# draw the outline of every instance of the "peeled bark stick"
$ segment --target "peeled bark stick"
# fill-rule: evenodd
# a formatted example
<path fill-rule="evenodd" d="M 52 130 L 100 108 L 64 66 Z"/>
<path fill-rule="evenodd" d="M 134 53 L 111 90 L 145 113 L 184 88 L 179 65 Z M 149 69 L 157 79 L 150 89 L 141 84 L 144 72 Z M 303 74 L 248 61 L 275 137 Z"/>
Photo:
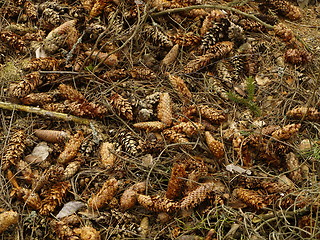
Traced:
<path fill-rule="evenodd" d="M 14 111 L 15 110 L 33 113 L 47 117 L 53 118 L 57 118 L 66 121 L 71 121 L 79 123 L 88 125 L 92 123 L 95 123 L 95 121 L 89 119 L 77 117 L 72 115 L 56 112 L 46 110 L 36 107 L 22 105 L 4 102 L 0 102 L 0 108 L 3 109 Z"/>

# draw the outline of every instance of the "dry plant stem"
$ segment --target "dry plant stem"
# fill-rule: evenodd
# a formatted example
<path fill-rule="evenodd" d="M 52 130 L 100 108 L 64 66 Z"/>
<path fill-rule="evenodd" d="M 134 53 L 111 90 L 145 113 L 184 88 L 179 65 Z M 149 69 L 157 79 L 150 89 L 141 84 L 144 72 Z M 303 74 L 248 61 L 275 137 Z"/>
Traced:
<path fill-rule="evenodd" d="M 271 30 L 275 28 L 271 25 L 264 22 L 255 16 L 251 14 L 246 13 L 234 8 L 221 5 L 193 5 L 195 6 L 191 6 L 180 8 L 168 9 L 160 12 L 151 14 L 150 16 L 152 17 L 156 17 L 161 16 L 167 14 L 174 13 L 196 9 L 208 8 L 212 8 L 230 11 L 240 14 L 248 18 L 250 18 L 258 22 L 262 25 Z"/>
<path fill-rule="evenodd" d="M 77 117 L 72 115 L 56 112 L 45 110 L 40 108 L 10 103 L 0 101 L 0 108 L 3 109 L 14 111 L 15 110 L 22 111 L 30 113 L 33 113 L 47 117 L 61 119 L 65 121 L 70 121 L 77 122 L 77 123 L 89 125 L 91 123 L 96 121 L 94 121 L 89 119 Z"/>
<path fill-rule="evenodd" d="M 144 14 L 141 18 L 140 16 L 140 12 L 139 7 L 137 7 L 138 15 L 138 19 L 137 24 L 134 31 L 130 37 L 118 48 L 114 50 L 107 54 L 105 58 L 100 61 L 93 69 L 92 72 L 94 73 L 109 56 L 121 50 L 122 49 L 135 37 L 142 25 L 146 20 L 148 16 L 148 13 L 147 8 L 148 4 L 146 4 L 144 8 Z"/>
<path fill-rule="evenodd" d="M 265 214 L 259 215 L 259 219 L 260 217 L 262 222 L 263 221 L 260 225 L 255 228 L 255 231 L 257 231 L 262 228 L 265 224 L 268 224 L 273 221 L 278 221 L 278 218 L 291 218 L 291 219 L 298 215 L 302 215 L 310 211 L 306 208 L 302 208 L 302 209 L 295 211 L 284 211 L 282 210 L 274 212 L 276 213 Z M 278 216 L 276 215 L 279 214 Z"/>

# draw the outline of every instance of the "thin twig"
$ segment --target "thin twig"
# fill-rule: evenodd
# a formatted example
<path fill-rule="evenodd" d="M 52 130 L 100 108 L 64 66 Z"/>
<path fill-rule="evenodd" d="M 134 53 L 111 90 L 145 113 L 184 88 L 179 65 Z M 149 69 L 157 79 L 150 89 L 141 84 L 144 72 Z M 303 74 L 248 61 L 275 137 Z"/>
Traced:
<path fill-rule="evenodd" d="M 40 74 L 76 74 L 74 75 L 82 74 L 80 72 L 68 71 L 39 71 Z"/>
<path fill-rule="evenodd" d="M 274 26 L 271 25 L 266 23 L 255 16 L 251 14 L 246 13 L 234 8 L 220 5 L 194 5 L 192 6 L 191 6 L 180 8 L 169 9 L 156 13 L 151 14 L 150 16 L 152 17 L 156 17 L 161 16 L 166 14 L 182 12 L 183 11 L 187 11 L 195 9 L 210 8 L 212 8 L 224 10 L 231 11 L 252 19 L 258 22 L 262 25 L 266 27 L 268 29 L 274 29 Z"/>
<path fill-rule="evenodd" d="M 138 19 L 137 24 L 134 30 L 134 31 L 130 37 L 118 48 L 112 51 L 105 56 L 94 68 L 92 72 L 94 73 L 99 67 L 102 63 L 103 64 L 106 59 L 111 55 L 119 51 L 125 47 L 136 35 L 141 27 L 141 26 L 146 20 L 148 16 L 147 5 L 147 3 L 144 9 L 144 14 L 141 18 L 140 16 L 140 12 L 139 7 L 137 7 L 138 15 Z"/>
<path fill-rule="evenodd" d="M 68 63 L 73 55 L 73 54 L 77 47 L 82 41 L 82 37 L 83 38 L 85 34 L 85 30 L 80 37 L 79 37 L 77 41 L 73 46 L 72 48 L 67 55 L 66 59 L 66 63 Z"/>
<path fill-rule="evenodd" d="M 94 123 L 95 121 L 90 119 L 82 118 L 67 114 L 63 113 L 55 112 L 46 110 L 36 107 L 29 106 L 16 104 L 12 103 L 2 102 L 0 100 L 0 108 L 12 111 L 16 110 L 31 113 L 33 113 L 47 117 L 61 119 L 65 121 L 70 121 L 77 122 L 77 123 L 89 125 L 90 123 Z"/>
<path fill-rule="evenodd" d="M 95 49 L 97 49 L 98 44 L 100 41 L 108 32 L 113 25 L 115 19 L 118 13 L 118 9 L 113 15 L 109 22 L 109 24 L 107 28 L 100 34 L 95 42 L 94 47 L 93 45 L 91 53 L 86 57 L 86 58 L 83 62 L 81 66 L 79 71 L 82 71 L 86 63 L 91 57 Z M 107 41 L 100 49 L 98 52 L 98 54 L 106 43 L 107 45 Z"/>

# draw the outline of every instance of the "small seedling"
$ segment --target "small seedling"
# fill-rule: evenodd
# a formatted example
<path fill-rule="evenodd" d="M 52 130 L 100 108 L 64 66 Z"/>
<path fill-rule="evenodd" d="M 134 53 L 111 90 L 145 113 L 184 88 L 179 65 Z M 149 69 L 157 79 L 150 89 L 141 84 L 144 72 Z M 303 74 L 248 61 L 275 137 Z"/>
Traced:
<path fill-rule="evenodd" d="M 247 98 L 244 98 L 235 93 L 231 92 L 228 92 L 227 95 L 229 99 L 235 102 L 243 105 L 250 109 L 251 112 L 256 116 L 260 116 L 261 114 L 261 110 L 257 104 L 254 101 L 255 85 L 253 77 L 252 78 L 251 76 L 246 79 L 247 84 L 246 85 L 247 94 Z"/>

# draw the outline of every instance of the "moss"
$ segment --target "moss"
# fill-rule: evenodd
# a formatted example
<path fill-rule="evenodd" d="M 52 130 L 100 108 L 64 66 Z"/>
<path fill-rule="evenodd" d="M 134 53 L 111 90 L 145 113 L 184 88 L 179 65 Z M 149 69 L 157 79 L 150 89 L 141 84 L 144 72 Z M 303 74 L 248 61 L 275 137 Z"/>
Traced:
<path fill-rule="evenodd" d="M 14 62 L 8 62 L 8 63 L 0 68 L 0 82 L 2 83 L 6 83 L 15 82 L 20 80 L 22 75 L 21 64 L 21 63 L 18 64 Z"/>

